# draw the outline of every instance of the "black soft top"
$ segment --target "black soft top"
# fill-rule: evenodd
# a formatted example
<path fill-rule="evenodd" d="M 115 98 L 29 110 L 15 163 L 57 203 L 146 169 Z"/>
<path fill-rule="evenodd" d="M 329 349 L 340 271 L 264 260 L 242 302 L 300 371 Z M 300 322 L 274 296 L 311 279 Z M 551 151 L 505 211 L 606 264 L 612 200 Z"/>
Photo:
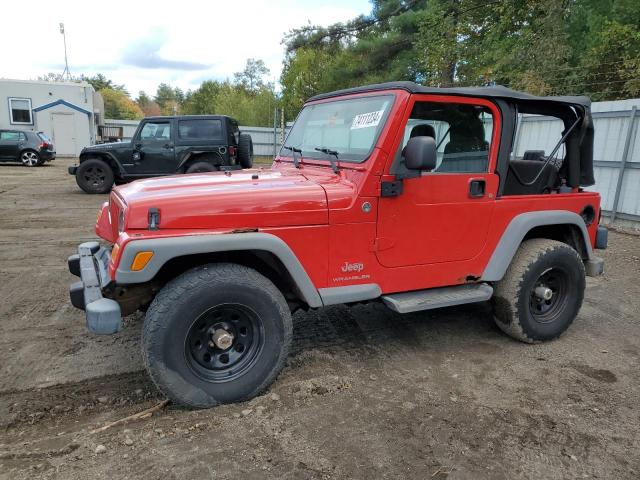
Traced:
<path fill-rule="evenodd" d="M 174 119 L 196 120 L 201 119 L 218 119 L 223 120 L 228 119 L 234 121 L 236 120 L 227 115 L 214 115 L 205 114 L 203 115 L 186 115 L 152 116 L 146 117 L 142 120 L 149 121 L 158 121 Z"/>
<path fill-rule="evenodd" d="M 514 90 L 500 85 L 485 87 L 453 87 L 449 88 L 431 87 L 422 86 L 413 82 L 405 81 L 399 81 L 397 82 L 389 82 L 339 90 L 327 93 L 321 94 L 312 97 L 307 101 L 315 101 L 345 95 L 377 91 L 397 89 L 404 90 L 411 93 L 440 94 L 486 98 L 495 98 L 520 101 L 542 102 L 559 103 L 559 104 L 581 106 L 589 109 L 592 100 L 585 96 L 537 96 Z"/>
<path fill-rule="evenodd" d="M 518 120 L 518 113 L 548 115 L 562 119 L 568 136 L 565 141 L 566 155 L 559 174 L 569 187 L 588 186 L 595 184 L 593 169 L 593 151 L 594 135 L 593 122 L 590 109 L 591 101 L 587 96 L 537 96 L 515 90 L 502 86 L 445 88 L 427 87 L 406 81 L 398 81 L 350 88 L 313 96 L 307 101 L 313 101 L 360 93 L 394 90 L 404 90 L 413 94 L 424 94 L 447 95 L 490 99 L 504 106 L 500 106 L 505 126 L 498 156 L 498 171 L 507 172 L 511 149 Z M 500 177 L 499 193 L 503 190 L 506 174 Z"/>

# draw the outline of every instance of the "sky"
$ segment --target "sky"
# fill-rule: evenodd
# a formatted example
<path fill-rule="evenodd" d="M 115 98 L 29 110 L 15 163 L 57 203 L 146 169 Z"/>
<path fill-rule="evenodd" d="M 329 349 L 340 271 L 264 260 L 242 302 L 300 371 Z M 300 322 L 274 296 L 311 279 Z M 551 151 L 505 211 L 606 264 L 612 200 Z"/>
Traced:
<path fill-rule="evenodd" d="M 64 21 L 69 65 L 72 76 L 101 74 L 119 84 L 123 84 L 134 98 L 141 89 L 153 96 L 159 83 L 167 83 L 185 90 L 197 88 L 205 79 L 233 79 L 233 73 L 242 70 L 248 58 L 262 59 L 270 70 L 269 81 L 278 81 L 284 56 L 283 35 L 291 29 L 310 23 L 324 25 L 346 20 L 371 11 L 369 0 L 272 0 L 268 1 L 246 0 L 222 1 L 218 0 L 136 1 L 110 0 L 106 2 L 89 2 L 53 0 L 28 0 L 24 3 L 10 0 L 3 3 L 2 15 L 6 20 L 0 30 L 0 78 L 34 79 L 49 72 L 61 73 L 64 69 L 64 47 L 58 24 Z"/>

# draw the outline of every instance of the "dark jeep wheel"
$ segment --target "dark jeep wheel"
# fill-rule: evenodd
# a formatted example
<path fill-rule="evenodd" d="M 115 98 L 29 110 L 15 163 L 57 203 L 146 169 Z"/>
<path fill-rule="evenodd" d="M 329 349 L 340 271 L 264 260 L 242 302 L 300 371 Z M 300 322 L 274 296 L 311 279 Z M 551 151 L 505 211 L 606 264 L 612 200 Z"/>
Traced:
<path fill-rule="evenodd" d="M 76 182 L 81 189 L 87 193 L 94 194 L 100 194 L 109 192 L 114 182 L 114 174 L 110 166 L 102 160 L 98 159 L 87 159 L 85 162 L 81 162 L 76 173 Z"/>
<path fill-rule="evenodd" d="M 252 168 L 253 166 L 254 155 L 252 139 L 250 135 L 242 133 L 239 135 L 238 150 L 238 161 L 242 168 Z"/>
<path fill-rule="evenodd" d="M 502 279 L 496 286 L 493 299 L 496 324 L 506 333 L 514 338 L 527 343 L 535 343 L 557 338 L 569 327 L 576 317 L 583 301 L 585 285 L 585 269 L 580 255 L 568 245 L 558 241 L 543 239 L 532 239 L 523 242 Z"/>
<path fill-rule="evenodd" d="M 194 163 L 188 167 L 185 173 L 189 174 L 190 173 L 200 173 L 205 172 L 218 171 L 220 168 L 208 162 L 202 161 Z"/>
<path fill-rule="evenodd" d="M 157 387 L 175 403 L 192 408 L 208 408 L 219 404 L 247 400 L 261 393 L 273 382 L 283 366 L 288 354 L 292 335 L 292 322 L 289 308 L 282 294 L 270 280 L 250 268 L 234 264 L 209 264 L 192 269 L 169 282 L 158 294 L 148 309 L 142 334 L 143 358 L 150 375 Z"/>

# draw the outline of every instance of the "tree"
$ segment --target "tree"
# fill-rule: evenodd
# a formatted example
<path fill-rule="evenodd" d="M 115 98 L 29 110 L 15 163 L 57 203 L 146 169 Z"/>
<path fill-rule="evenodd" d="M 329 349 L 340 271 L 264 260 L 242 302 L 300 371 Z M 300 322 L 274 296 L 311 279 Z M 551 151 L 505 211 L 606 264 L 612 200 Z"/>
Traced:
<path fill-rule="evenodd" d="M 326 49 L 302 47 L 288 57 L 285 61 L 280 81 L 283 88 L 282 102 L 286 112 L 294 115 L 308 98 L 316 94 L 332 89 L 327 73 L 333 68 L 331 55 Z"/>
<path fill-rule="evenodd" d="M 105 118 L 129 120 L 141 119 L 144 115 L 138 104 L 131 99 L 123 92 L 109 88 L 102 88 L 99 92 L 103 97 L 105 109 Z"/>
<path fill-rule="evenodd" d="M 283 100 L 290 119 L 307 97 L 316 93 L 370 83 L 393 80 L 408 80 L 435 86 L 488 85 L 497 83 L 538 94 L 585 94 L 597 99 L 612 99 L 638 95 L 640 55 L 640 11 L 635 0 L 372 0 L 372 13 L 326 27 L 306 26 L 293 30 L 285 36 L 286 54 L 281 79 Z"/>
<path fill-rule="evenodd" d="M 92 85 L 95 90 L 98 91 L 105 89 L 110 89 L 116 91 L 121 92 L 128 96 L 128 93 L 124 85 L 120 85 L 116 84 L 111 80 L 106 78 L 103 74 L 99 73 L 92 77 L 81 75 L 80 80 L 84 81 Z"/>
<path fill-rule="evenodd" d="M 216 113 L 216 100 L 221 88 L 221 84 L 214 80 L 205 80 L 196 91 L 186 93 L 183 107 L 183 113 L 188 114 L 212 114 Z"/>
<path fill-rule="evenodd" d="M 250 92 L 256 93 L 255 92 L 266 85 L 263 81 L 263 77 L 269 74 L 270 70 L 266 66 L 262 60 L 258 59 L 248 58 L 245 67 L 243 71 L 234 73 L 235 83 Z"/>
<path fill-rule="evenodd" d="M 143 108 L 153 102 L 153 101 L 145 92 L 141 90 L 139 93 L 137 100 L 136 98 L 136 103 L 142 108 Z"/>
<path fill-rule="evenodd" d="M 37 80 L 43 81 L 54 82 L 64 82 L 68 81 L 75 82 L 80 82 L 81 80 L 80 78 L 71 76 L 70 80 L 61 74 L 52 72 L 37 77 Z"/>
<path fill-rule="evenodd" d="M 158 104 L 163 115 L 175 115 L 180 113 L 181 109 L 181 104 L 180 99 L 184 97 L 180 89 L 174 88 L 165 83 L 162 83 L 158 86 L 154 100 Z"/>

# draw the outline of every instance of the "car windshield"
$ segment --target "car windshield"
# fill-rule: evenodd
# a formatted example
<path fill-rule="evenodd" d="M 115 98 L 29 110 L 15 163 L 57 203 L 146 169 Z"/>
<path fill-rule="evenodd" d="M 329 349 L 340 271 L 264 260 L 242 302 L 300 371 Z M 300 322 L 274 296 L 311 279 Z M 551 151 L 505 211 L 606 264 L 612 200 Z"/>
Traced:
<path fill-rule="evenodd" d="M 334 151 L 338 154 L 340 162 L 362 162 L 368 158 L 385 123 L 394 99 L 394 95 L 382 95 L 340 100 L 306 106 L 300 113 L 286 140 L 285 146 L 302 150 L 301 156 L 306 158 L 326 160 L 328 154 L 316 149 L 322 149 Z M 280 155 L 291 156 L 291 149 L 282 149 Z"/>

